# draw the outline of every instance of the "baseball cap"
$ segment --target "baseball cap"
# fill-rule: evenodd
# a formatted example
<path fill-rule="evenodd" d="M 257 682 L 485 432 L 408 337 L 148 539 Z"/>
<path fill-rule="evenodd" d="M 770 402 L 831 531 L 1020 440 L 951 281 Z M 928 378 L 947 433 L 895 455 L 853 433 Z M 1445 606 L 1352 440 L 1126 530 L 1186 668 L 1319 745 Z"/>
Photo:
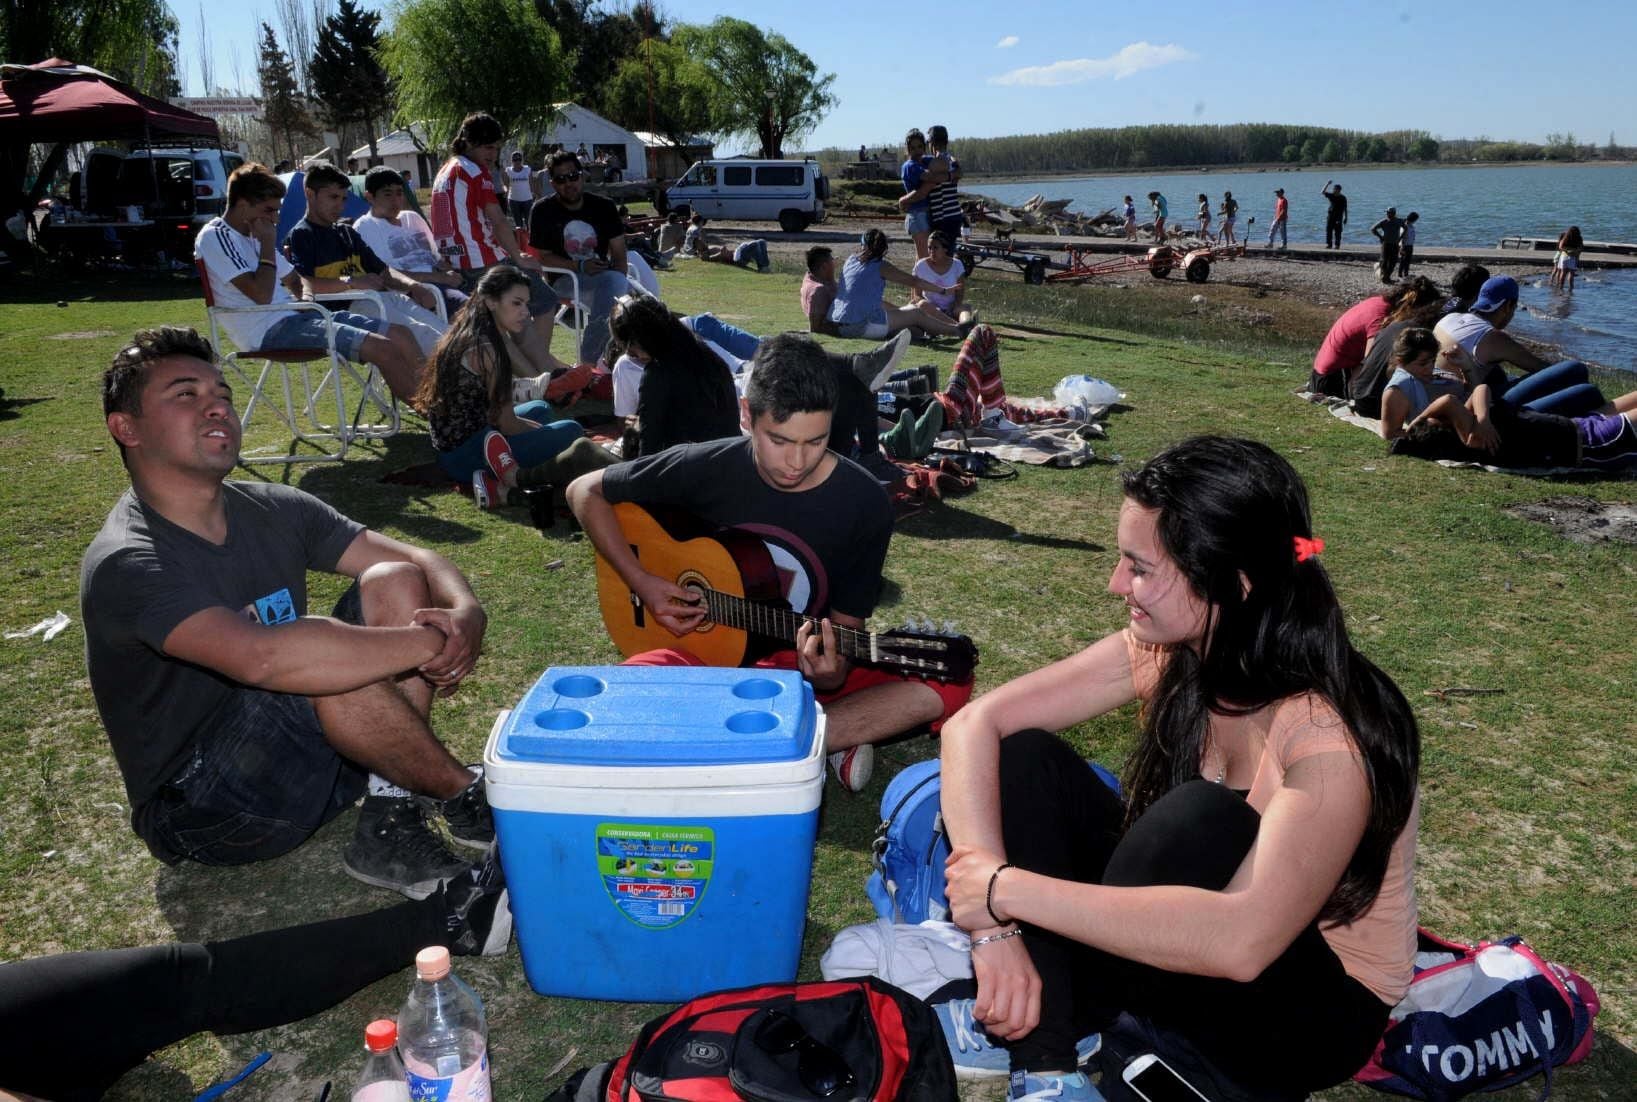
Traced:
<path fill-rule="evenodd" d="M 1518 300 L 1519 289 L 1516 280 L 1508 276 L 1494 276 L 1483 283 L 1478 296 L 1471 306 L 1472 312 L 1491 312 Z"/>
<path fill-rule="evenodd" d="M 1284 188 L 1275 188 L 1275 194 L 1280 195 L 1284 194 Z"/>

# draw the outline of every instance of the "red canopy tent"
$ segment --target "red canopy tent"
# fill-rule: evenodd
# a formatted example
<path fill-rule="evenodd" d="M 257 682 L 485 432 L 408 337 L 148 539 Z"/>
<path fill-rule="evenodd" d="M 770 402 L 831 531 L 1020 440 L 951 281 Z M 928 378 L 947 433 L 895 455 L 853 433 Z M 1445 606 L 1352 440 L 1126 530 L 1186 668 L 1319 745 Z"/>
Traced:
<path fill-rule="evenodd" d="M 152 142 L 183 140 L 192 145 L 219 145 L 221 132 L 215 121 L 147 95 L 92 68 L 55 58 L 32 65 L 0 65 L 0 162 L 5 172 L 0 178 L 0 194 L 22 192 L 30 144 L 45 143 L 53 145 L 28 200 L 30 206 L 41 197 L 71 144 L 100 141 Z"/>
<path fill-rule="evenodd" d="M 33 65 L 0 65 L 0 143 L 73 143 L 93 141 L 189 139 L 219 143 L 219 128 L 213 120 L 149 96 L 94 69 L 56 58 Z"/>

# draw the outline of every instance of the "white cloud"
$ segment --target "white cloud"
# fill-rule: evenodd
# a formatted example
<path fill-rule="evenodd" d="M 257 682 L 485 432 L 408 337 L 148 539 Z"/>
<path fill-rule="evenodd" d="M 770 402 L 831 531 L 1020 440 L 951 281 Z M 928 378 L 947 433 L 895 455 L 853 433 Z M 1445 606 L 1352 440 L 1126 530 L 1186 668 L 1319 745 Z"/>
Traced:
<path fill-rule="evenodd" d="M 1175 44 L 1157 46 L 1144 41 L 1128 45 L 1110 57 L 1063 60 L 1046 65 L 1020 68 L 988 79 L 988 83 L 997 85 L 1058 86 L 1108 78 L 1123 79 L 1139 72 L 1173 63 L 1196 60 L 1198 55 Z"/>
<path fill-rule="evenodd" d="M 995 47 L 999 49 L 1007 49 L 1016 46 L 1020 40 L 1018 36 L 1014 35 L 1007 35 L 999 40 Z"/>

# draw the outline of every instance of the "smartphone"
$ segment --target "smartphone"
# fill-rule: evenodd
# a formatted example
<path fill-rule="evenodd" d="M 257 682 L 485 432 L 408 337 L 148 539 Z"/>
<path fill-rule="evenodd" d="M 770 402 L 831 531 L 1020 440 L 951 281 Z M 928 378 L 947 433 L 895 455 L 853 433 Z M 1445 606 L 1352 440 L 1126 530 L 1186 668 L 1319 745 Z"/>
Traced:
<path fill-rule="evenodd" d="M 1211 1102 L 1201 1092 L 1191 1085 L 1157 1055 L 1151 1053 L 1138 1056 L 1127 1063 L 1122 1075 L 1124 1081 L 1138 1097 L 1147 1102 Z"/>

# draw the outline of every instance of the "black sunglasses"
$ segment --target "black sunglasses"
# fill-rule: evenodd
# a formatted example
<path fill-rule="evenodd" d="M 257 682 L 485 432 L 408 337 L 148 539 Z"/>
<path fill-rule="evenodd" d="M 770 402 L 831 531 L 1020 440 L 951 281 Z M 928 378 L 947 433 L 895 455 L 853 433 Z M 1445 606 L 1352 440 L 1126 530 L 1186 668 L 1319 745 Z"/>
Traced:
<path fill-rule="evenodd" d="M 580 180 L 584 172 L 577 171 L 563 175 L 553 175 L 552 179 L 554 183 L 565 183 Z"/>
<path fill-rule="evenodd" d="M 798 1052 L 797 1074 L 803 1086 L 814 1095 L 827 1098 L 854 1085 L 855 1076 L 835 1051 L 814 1039 L 798 1021 L 779 1011 L 770 1011 L 755 1032 L 753 1040 L 758 1047 L 771 1054 Z"/>

